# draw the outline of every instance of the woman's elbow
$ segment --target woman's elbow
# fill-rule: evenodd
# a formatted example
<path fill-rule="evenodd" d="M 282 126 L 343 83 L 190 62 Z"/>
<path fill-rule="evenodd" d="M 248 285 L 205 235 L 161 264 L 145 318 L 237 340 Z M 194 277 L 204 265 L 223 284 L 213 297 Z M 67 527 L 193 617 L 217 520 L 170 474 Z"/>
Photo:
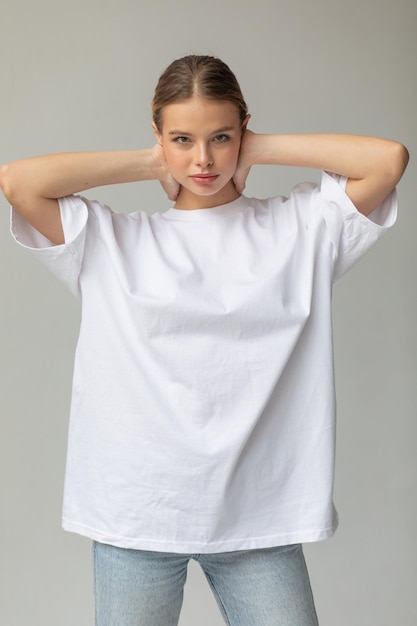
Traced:
<path fill-rule="evenodd" d="M 4 165 L 0 166 L 0 188 L 7 200 L 10 201 L 10 196 L 11 192 L 10 188 L 9 165 L 5 164 L 7 165 Z"/>
<path fill-rule="evenodd" d="M 17 210 L 23 209 L 27 206 L 32 206 L 35 197 L 33 193 L 31 193 L 30 180 L 24 170 L 22 171 L 21 162 L 17 161 L 0 166 L 0 188 L 7 201 Z"/>
<path fill-rule="evenodd" d="M 393 180 L 393 186 L 394 188 L 401 178 L 407 166 L 409 159 L 409 153 L 406 147 L 402 144 L 398 142 L 391 142 L 389 158 L 388 156 L 387 161 L 388 167 L 391 176 Z"/>
<path fill-rule="evenodd" d="M 16 169 L 13 162 L 0 166 L 0 188 L 7 201 L 12 205 L 17 204 L 22 191 L 22 185 L 16 176 Z"/>

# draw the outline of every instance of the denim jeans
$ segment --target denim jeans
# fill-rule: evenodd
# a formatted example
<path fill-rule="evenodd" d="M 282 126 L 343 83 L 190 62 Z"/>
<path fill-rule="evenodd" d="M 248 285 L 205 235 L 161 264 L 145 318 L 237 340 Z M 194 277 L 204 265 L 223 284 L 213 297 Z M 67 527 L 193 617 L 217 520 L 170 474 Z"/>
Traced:
<path fill-rule="evenodd" d="M 211 587 L 226 624 L 230 626 L 317 626 L 317 619 L 307 571 L 301 545 L 295 545 L 273 548 L 212 554 L 178 554 L 124 549 L 104 544 L 94 543 L 96 615 L 96 626 L 177 626 L 181 609 L 188 562 L 193 559 L 200 564 Z M 194 623 L 198 626 L 198 614 Z"/>

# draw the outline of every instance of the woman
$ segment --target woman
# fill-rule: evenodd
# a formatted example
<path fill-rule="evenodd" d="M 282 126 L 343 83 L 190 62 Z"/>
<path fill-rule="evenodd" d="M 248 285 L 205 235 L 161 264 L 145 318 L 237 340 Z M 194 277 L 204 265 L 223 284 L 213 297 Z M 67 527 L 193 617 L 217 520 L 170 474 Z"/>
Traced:
<path fill-rule="evenodd" d="M 42 258 L 82 301 L 82 321 L 75 365 L 63 521 L 63 527 L 94 540 L 97 626 L 172 626 L 178 623 L 188 560 L 198 559 L 215 594 L 226 624 L 250 626 L 311 626 L 318 623 L 300 544 L 330 537 L 338 524 L 332 501 L 334 458 L 334 390 L 331 332 L 331 290 L 333 281 L 348 269 L 395 221 L 395 188 L 408 162 L 407 150 L 397 142 L 367 137 L 332 135 L 260 135 L 247 130 L 249 115 L 236 78 L 223 62 L 213 57 L 189 56 L 173 62 L 160 77 L 153 101 L 153 126 L 158 143 L 148 150 L 50 155 L 2 166 L 0 180 L 3 192 L 12 205 L 14 238 Z M 158 179 L 175 206 L 163 213 L 116 214 L 102 204 L 74 195 L 96 186 Z M 287 198 L 249 199 L 241 195 L 251 166 L 261 164 L 301 166 L 323 169 L 321 185 L 298 185 Z"/>

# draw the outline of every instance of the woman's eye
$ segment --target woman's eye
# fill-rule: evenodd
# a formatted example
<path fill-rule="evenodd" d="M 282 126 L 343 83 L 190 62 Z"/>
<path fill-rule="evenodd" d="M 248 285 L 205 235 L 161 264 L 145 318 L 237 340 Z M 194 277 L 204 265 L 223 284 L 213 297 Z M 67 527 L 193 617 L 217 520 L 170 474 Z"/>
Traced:
<path fill-rule="evenodd" d="M 184 136 L 177 136 L 174 141 L 177 143 L 181 144 L 185 144 L 189 142 L 189 138 Z"/>
<path fill-rule="evenodd" d="M 216 135 L 214 139 L 215 139 L 216 142 L 223 143 L 229 140 L 230 138 L 228 135 L 224 134 L 218 134 L 220 135 Z"/>

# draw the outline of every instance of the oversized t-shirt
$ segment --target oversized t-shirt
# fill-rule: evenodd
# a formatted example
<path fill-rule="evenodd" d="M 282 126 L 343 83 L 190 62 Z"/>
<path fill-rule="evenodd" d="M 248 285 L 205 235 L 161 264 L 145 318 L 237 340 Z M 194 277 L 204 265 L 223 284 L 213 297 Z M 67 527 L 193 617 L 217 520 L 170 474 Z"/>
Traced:
<path fill-rule="evenodd" d="M 128 548 L 187 553 L 210 553 L 266 547 L 325 539 L 333 533 L 338 522 L 332 499 L 334 464 L 335 410 L 331 312 L 332 285 L 395 221 L 396 199 L 394 191 L 368 219 L 358 213 L 344 191 L 346 180 L 323 172 L 321 184 L 299 184 L 287 198 L 253 199 L 242 196 L 227 205 L 187 211 L 171 208 L 163 213 L 116 214 L 104 205 L 75 195 L 59 200 L 66 243 L 55 247 L 13 212 L 12 227 L 16 240 L 39 256 L 81 300 L 82 318 L 75 360 L 63 514 L 63 528 L 102 542 Z"/>

